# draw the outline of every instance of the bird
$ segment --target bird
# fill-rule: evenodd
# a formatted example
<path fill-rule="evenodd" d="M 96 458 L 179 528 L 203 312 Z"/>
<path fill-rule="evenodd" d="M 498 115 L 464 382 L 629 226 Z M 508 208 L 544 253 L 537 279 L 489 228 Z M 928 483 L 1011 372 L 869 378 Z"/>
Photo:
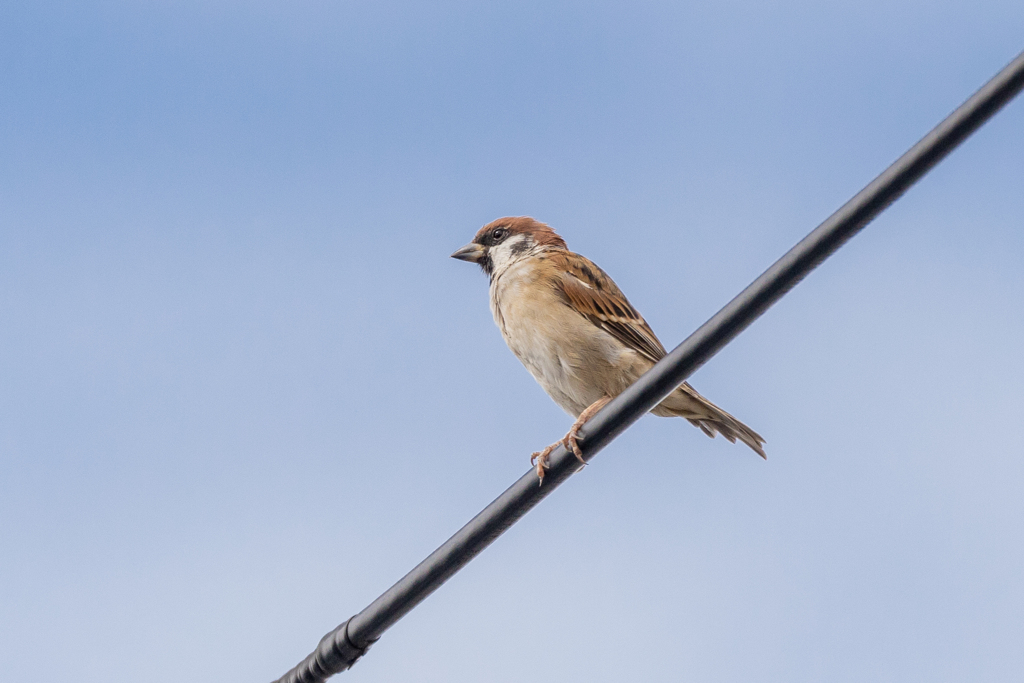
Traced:
<path fill-rule="evenodd" d="M 549 455 L 561 443 L 585 465 L 579 443 L 579 432 L 584 423 L 667 354 L 664 347 L 651 328 L 610 277 L 588 258 L 570 251 L 564 239 L 548 225 L 528 216 L 500 218 L 482 227 L 471 242 L 451 254 L 452 258 L 478 264 L 489 278 L 489 298 L 492 315 L 508 347 L 557 405 L 576 419 L 564 438 L 531 455 L 531 462 L 542 485 Z M 734 444 L 738 439 L 766 460 L 763 437 L 698 393 L 688 382 L 684 382 L 650 412 L 661 417 L 683 417 L 711 438 L 719 434 Z"/>

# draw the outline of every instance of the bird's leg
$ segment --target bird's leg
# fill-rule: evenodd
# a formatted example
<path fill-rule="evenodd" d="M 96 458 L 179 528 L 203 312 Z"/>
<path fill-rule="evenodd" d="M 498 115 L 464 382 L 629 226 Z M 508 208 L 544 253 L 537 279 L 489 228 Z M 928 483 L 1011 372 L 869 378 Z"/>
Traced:
<path fill-rule="evenodd" d="M 577 443 L 578 434 L 583 425 L 596 413 L 611 401 L 611 397 L 604 396 L 593 403 L 581 413 L 561 442 L 568 449 L 572 451 L 577 458 L 583 465 L 587 464 Z"/>
<path fill-rule="evenodd" d="M 557 446 L 562 445 L 567 449 L 572 451 L 582 464 L 586 466 L 586 461 L 582 458 L 582 453 L 577 443 L 578 434 L 583 425 L 597 412 L 610 401 L 611 397 L 606 396 L 596 401 L 584 410 L 579 416 L 563 439 L 548 446 L 539 452 L 534 452 L 530 457 L 531 465 L 535 465 L 540 486 L 542 484 L 550 454 Z"/>
<path fill-rule="evenodd" d="M 563 442 L 559 441 L 548 446 L 540 452 L 534 452 L 531 456 L 530 460 L 531 464 L 536 466 L 536 471 L 539 482 L 538 486 L 542 485 L 547 467 L 547 461 L 551 452 Z"/>

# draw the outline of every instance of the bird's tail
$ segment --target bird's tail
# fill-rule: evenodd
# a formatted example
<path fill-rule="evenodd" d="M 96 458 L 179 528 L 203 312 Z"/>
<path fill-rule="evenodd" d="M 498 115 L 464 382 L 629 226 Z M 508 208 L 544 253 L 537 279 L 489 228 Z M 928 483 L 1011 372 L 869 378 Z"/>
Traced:
<path fill-rule="evenodd" d="M 738 439 L 748 446 L 763 458 L 768 458 L 763 448 L 765 439 L 734 417 L 702 396 L 687 383 L 684 383 L 650 412 L 656 415 L 666 417 L 678 416 L 686 419 L 713 439 L 717 432 L 733 444 Z"/>

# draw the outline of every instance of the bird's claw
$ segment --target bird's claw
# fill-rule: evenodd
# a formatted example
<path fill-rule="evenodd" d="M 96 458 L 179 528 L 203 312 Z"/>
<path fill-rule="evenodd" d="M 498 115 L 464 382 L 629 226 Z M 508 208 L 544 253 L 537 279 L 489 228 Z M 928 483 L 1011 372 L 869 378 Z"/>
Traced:
<path fill-rule="evenodd" d="M 582 452 L 578 445 L 578 432 L 581 425 L 579 426 L 574 426 L 564 438 L 561 443 L 565 446 L 566 449 L 571 451 L 584 467 L 588 464 L 584 459 Z"/>
<path fill-rule="evenodd" d="M 580 431 L 583 426 L 593 415 L 610 402 L 611 397 L 606 396 L 599 399 L 593 403 L 581 413 L 568 432 L 562 441 L 567 450 L 571 450 L 584 467 L 587 463 L 578 444 L 578 436 Z"/>
<path fill-rule="evenodd" d="M 557 443 L 548 446 L 540 452 L 534 452 L 530 459 L 531 465 L 535 465 L 538 479 L 538 485 L 542 486 L 549 456 L 552 451 L 558 444 Z"/>

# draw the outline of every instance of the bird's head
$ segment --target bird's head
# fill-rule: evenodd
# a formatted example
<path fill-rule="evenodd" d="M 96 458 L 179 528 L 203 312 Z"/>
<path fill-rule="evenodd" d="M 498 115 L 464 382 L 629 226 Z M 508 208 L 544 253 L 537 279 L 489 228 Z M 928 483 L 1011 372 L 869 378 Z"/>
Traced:
<path fill-rule="evenodd" d="M 527 216 L 501 218 L 490 223 L 479 230 L 473 241 L 452 254 L 452 258 L 477 263 L 490 276 L 500 273 L 513 263 L 540 249 L 567 249 L 565 241 L 547 225 Z"/>

